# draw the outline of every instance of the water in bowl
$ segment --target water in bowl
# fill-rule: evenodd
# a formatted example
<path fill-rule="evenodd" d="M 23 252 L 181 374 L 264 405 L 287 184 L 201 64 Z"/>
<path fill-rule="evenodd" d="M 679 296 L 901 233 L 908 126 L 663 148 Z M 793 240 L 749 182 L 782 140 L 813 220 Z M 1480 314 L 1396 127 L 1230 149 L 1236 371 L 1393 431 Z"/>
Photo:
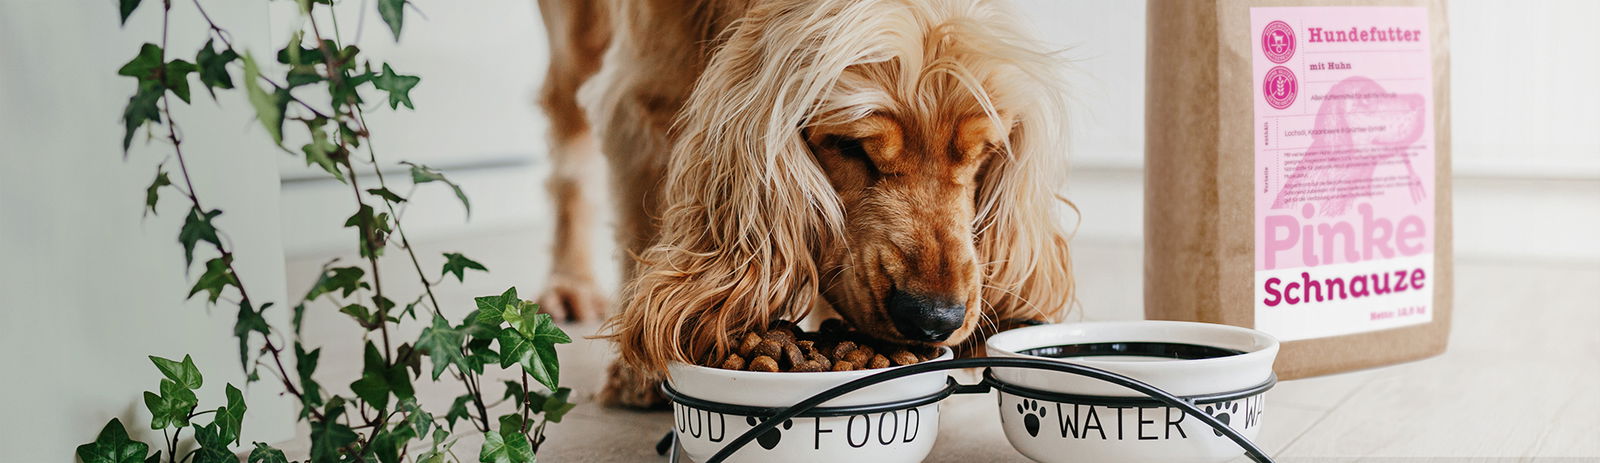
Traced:
<path fill-rule="evenodd" d="M 1093 357 L 1097 360 L 1139 362 L 1173 360 L 1191 360 L 1224 357 L 1243 354 L 1244 351 L 1211 346 L 1180 343 L 1156 342 L 1103 342 L 1101 343 L 1083 343 L 1041 347 L 1022 350 L 1017 353 L 1025 355 L 1059 359 L 1066 358 Z"/>

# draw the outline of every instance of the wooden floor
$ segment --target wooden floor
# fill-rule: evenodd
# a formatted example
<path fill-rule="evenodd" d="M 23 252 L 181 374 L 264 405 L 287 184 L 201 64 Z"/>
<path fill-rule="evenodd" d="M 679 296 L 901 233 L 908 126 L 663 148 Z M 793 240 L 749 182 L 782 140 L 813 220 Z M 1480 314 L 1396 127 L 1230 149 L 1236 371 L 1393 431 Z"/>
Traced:
<path fill-rule="evenodd" d="M 1282 461 L 1555 461 L 1600 461 L 1600 296 L 1600 265 L 1589 263 L 1492 262 L 1461 258 L 1457 265 L 1455 324 L 1448 352 L 1438 357 L 1397 366 L 1281 383 L 1268 394 L 1259 444 Z M 670 414 L 620 411 L 585 402 L 549 431 L 549 441 L 538 457 L 545 462 L 613 462 L 666 461 L 652 450 L 671 422 Z M 1083 305 L 1079 318 L 1089 320 L 1139 318 L 1140 250 L 1135 246 L 1079 242 L 1076 253 Z M 939 440 L 930 462 L 1027 461 L 1007 444 L 1000 430 L 992 396 L 960 396 L 945 403 Z M 543 270 L 543 245 L 506 234 L 432 246 L 444 251 L 462 251 L 485 262 L 495 273 L 443 291 L 441 299 L 466 301 L 516 283 L 531 298 Z M 613 353 L 605 342 L 583 339 L 561 348 L 564 380 L 588 402 L 600 384 L 602 372 Z M 328 358 L 359 358 L 358 344 L 328 346 L 321 374 L 350 376 L 360 365 L 327 365 Z M 291 294 L 301 291 L 327 256 L 290 260 Z M 425 406 L 445 407 L 456 392 L 446 384 L 418 388 Z M 480 437 L 465 437 L 456 447 L 463 461 L 475 461 Z M 574 335 L 593 333 L 596 324 L 568 326 Z M 342 322 L 335 315 L 323 315 L 330 327 Z M 307 337 L 338 338 L 332 330 Z M 457 319 L 471 308 L 469 302 L 457 308 Z"/>

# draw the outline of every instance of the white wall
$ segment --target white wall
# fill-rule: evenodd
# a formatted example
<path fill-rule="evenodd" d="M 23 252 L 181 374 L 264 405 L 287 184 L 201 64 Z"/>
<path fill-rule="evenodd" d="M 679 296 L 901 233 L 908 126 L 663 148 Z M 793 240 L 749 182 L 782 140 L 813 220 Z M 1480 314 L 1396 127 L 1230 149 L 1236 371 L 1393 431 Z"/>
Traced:
<path fill-rule="evenodd" d="M 443 2 L 413 2 L 422 12 L 408 14 L 401 42 L 395 43 L 389 31 L 364 2 L 345 2 L 338 10 L 344 41 L 357 41 L 366 55 L 392 63 L 398 73 L 422 75 L 423 80 L 410 94 L 418 111 L 384 109 L 368 113 L 381 163 L 388 167 L 401 160 L 422 163 L 441 169 L 464 188 L 475 203 L 470 225 L 449 191 L 439 188 L 422 189 L 410 209 L 429 212 L 408 216 L 406 227 L 415 239 L 487 234 L 539 226 L 544 222 L 544 202 L 535 200 L 543 185 L 546 121 L 533 102 L 546 65 L 545 34 L 534 0 L 475 0 L 470 7 Z M 285 184 L 285 237 L 291 257 L 347 250 L 347 238 L 340 227 L 348 213 L 344 202 L 328 204 L 328 193 L 342 200 L 347 189 L 297 158 L 280 158 L 279 168 Z M 293 24 L 298 14 L 291 1 L 274 3 L 270 17 L 274 24 Z M 286 42 L 290 28 L 274 27 L 270 43 Z M 390 175 L 387 180 L 405 182 L 407 175 Z"/>
<path fill-rule="evenodd" d="M 116 70 L 137 52 L 141 43 L 160 40 L 159 2 L 149 2 L 120 30 L 114 1 L 5 0 L 0 2 L 0 244 L 0 410 L 0 460 L 11 462 L 72 462 L 75 446 L 90 441 L 109 418 L 120 417 L 136 438 L 158 442 L 162 433 L 151 431 L 141 392 L 155 389 L 161 376 L 145 356 L 181 357 L 192 353 L 206 379 L 199 395 L 203 406 L 222 405 L 224 382 L 245 387 L 232 330 L 234 311 L 224 305 L 208 313 L 202 301 L 184 301 L 196 269 L 185 275 L 182 250 L 175 239 L 186 209 L 169 189 L 157 216 L 141 218 L 144 191 L 162 160 L 172 169 L 169 146 L 137 137 L 134 150 L 123 160 L 121 110 L 135 86 L 131 78 L 116 76 Z M 282 154 L 270 148 L 241 93 L 223 97 L 221 108 L 196 87 L 192 105 L 174 107 L 188 141 L 185 145 L 198 190 L 208 207 L 226 211 L 215 221 L 239 252 L 236 266 L 254 298 L 279 302 L 274 322 L 282 322 L 285 280 L 278 220 L 280 187 L 275 163 Z M 284 440 L 293 432 L 293 407 L 269 381 L 245 388 L 250 408 L 244 430 L 246 440 Z M 266 11 L 257 4 L 238 2 L 212 7 L 218 20 L 234 24 L 237 39 L 256 45 L 266 37 L 264 26 L 249 19 Z M 182 12 L 174 18 L 172 49 L 195 50 L 201 44 L 200 18 Z M 197 265 L 213 255 L 197 250 Z"/>

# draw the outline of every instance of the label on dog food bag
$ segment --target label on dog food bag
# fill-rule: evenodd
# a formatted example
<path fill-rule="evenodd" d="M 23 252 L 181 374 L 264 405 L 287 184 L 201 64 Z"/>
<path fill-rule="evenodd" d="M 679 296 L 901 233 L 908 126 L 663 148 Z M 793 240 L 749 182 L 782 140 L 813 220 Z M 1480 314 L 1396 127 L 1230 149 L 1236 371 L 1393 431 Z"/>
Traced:
<path fill-rule="evenodd" d="M 1430 322 L 1433 310 L 1435 171 L 1432 68 L 1427 9 L 1408 7 L 1273 7 L 1251 9 L 1255 156 L 1255 327 L 1286 341 L 1359 333 Z"/>

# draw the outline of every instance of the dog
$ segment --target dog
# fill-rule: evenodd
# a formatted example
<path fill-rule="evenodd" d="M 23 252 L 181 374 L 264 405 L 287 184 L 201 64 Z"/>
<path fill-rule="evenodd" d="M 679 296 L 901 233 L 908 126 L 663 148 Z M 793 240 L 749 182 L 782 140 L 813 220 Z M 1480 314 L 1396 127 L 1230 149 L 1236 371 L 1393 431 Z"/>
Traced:
<path fill-rule="evenodd" d="M 1056 67 L 1060 60 L 1023 31 L 1019 18 L 998 1 L 957 0 L 539 0 L 551 47 L 551 61 L 539 102 L 551 120 L 553 173 L 547 184 L 557 211 L 553 270 L 539 301 L 543 310 L 567 320 L 600 317 L 609 299 L 597 288 L 588 254 L 597 216 L 601 170 L 609 170 L 620 246 L 627 254 L 620 301 L 600 335 L 615 342 L 621 356 L 599 398 L 607 404 L 646 407 L 663 404 L 656 387 L 671 362 L 697 362 L 726 357 L 738 333 L 765 327 L 771 320 L 835 313 L 866 334 L 898 343 L 966 347 L 1012 324 L 1059 320 L 1073 301 L 1067 201 L 1059 193 L 1065 176 L 1064 93 Z"/>

